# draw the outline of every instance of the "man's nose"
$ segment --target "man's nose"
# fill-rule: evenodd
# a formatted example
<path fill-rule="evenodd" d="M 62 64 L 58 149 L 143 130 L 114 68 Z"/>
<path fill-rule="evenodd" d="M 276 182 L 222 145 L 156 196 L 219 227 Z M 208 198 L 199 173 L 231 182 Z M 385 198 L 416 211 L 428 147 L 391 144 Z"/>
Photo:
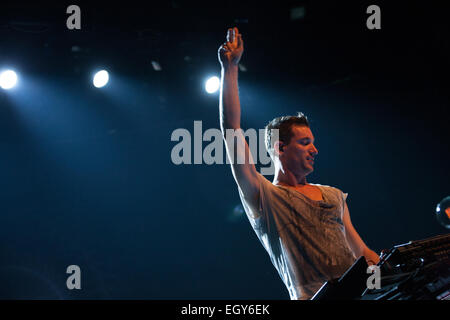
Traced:
<path fill-rule="evenodd" d="M 318 152 L 317 148 L 313 145 L 312 146 L 311 154 L 314 156 L 315 156 L 319 153 Z"/>

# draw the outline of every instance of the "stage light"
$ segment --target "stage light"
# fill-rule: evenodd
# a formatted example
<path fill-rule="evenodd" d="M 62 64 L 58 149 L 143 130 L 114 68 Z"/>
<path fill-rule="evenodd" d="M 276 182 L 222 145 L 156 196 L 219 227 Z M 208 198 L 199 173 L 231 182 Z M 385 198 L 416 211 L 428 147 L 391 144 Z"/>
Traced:
<path fill-rule="evenodd" d="M 7 90 L 12 88 L 16 85 L 17 81 L 17 75 L 14 71 L 10 70 L 6 70 L 0 73 L 0 87 Z"/>
<path fill-rule="evenodd" d="M 107 71 L 103 70 L 102 70 L 98 72 L 97 72 L 94 77 L 93 79 L 93 83 L 95 87 L 100 88 L 104 86 L 108 83 L 109 79 L 109 75 Z"/>
<path fill-rule="evenodd" d="M 208 79 L 205 84 L 205 88 L 206 92 L 210 94 L 214 93 L 219 89 L 220 85 L 220 80 L 217 76 L 213 76 Z"/>
<path fill-rule="evenodd" d="M 151 62 L 152 66 L 155 71 L 161 71 L 162 69 L 162 68 L 159 62 L 154 60 L 152 61 Z"/>

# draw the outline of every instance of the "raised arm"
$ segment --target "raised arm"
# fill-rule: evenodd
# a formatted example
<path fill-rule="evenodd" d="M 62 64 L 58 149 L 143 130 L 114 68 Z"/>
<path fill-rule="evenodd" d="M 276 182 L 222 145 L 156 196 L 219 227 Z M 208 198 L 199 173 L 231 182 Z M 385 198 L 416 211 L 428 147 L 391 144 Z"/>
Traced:
<path fill-rule="evenodd" d="M 259 194 L 259 181 L 257 177 L 258 174 L 255 167 L 253 159 L 240 126 L 240 118 L 241 114 L 238 87 L 238 65 L 244 49 L 242 36 L 236 27 L 227 31 L 227 41 L 219 47 L 218 55 L 221 66 L 221 80 L 219 105 L 220 111 L 220 122 L 221 128 L 226 144 L 227 155 L 230 161 L 234 178 L 246 199 L 252 205 L 256 206 Z M 233 133 L 236 138 L 232 137 Z"/>

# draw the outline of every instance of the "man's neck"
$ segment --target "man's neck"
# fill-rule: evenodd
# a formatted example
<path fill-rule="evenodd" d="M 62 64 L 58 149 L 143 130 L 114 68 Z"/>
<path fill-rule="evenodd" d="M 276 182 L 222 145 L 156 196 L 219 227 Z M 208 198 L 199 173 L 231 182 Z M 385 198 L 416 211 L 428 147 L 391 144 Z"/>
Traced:
<path fill-rule="evenodd" d="M 295 187 L 301 185 L 307 185 L 306 176 L 298 176 L 294 175 L 291 171 L 286 170 L 284 171 L 280 168 L 276 168 L 275 175 L 274 174 L 273 184 L 276 185 L 285 185 Z"/>

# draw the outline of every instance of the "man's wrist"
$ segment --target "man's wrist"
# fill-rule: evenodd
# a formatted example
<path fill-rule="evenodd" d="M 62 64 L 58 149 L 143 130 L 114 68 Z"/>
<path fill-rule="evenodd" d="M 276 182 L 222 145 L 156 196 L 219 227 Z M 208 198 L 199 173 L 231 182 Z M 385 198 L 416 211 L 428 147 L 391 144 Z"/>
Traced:
<path fill-rule="evenodd" d="M 230 64 L 226 66 L 222 66 L 222 73 L 226 74 L 227 73 L 237 73 L 238 71 L 238 65 L 236 64 Z"/>

